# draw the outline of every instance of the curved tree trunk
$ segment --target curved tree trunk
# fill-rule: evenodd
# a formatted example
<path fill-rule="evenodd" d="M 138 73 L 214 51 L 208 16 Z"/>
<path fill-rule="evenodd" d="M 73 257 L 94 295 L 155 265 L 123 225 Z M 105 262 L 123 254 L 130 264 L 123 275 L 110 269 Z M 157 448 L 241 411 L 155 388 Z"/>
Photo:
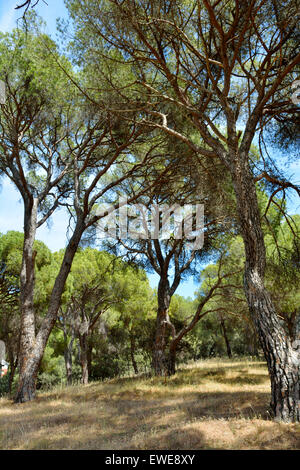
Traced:
<path fill-rule="evenodd" d="M 270 377 L 272 394 L 271 405 L 275 418 L 285 422 L 300 421 L 300 351 L 293 348 L 291 342 L 280 323 L 269 294 L 264 286 L 264 276 L 266 260 L 264 240 L 260 222 L 260 217 L 254 180 L 246 163 L 243 167 L 236 165 L 233 180 L 237 203 L 238 216 L 245 248 L 245 265 L 244 284 L 245 292 L 251 314 L 258 333 L 267 363 Z"/>

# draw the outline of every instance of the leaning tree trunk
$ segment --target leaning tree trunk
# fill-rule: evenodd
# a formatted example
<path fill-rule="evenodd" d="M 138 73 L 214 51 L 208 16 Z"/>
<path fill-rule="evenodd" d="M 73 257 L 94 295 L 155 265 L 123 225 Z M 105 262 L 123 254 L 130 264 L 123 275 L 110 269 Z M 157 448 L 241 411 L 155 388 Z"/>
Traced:
<path fill-rule="evenodd" d="M 22 302 L 25 302 L 22 312 L 22 320 L 20 346 L 20 364 L 18 390 L 15 399 L 15 403 L 20 403 L 33 400 L 36 394 L 36 381 L 39 368 L 49 336 L 55 324 L 60 303 L 65 284 L 83 231 L 83 221 L 79 221 L 67 247 L 60 270 L 54 284 L 50 299 L 47 313 L 36 336 L 34 333 L 33 323 L 34 310 L 28 307 L 31 303 L 25 301 L 26 297 L 21 295 Z M 29 257 L 28 269 L 34 266 L 34 260 L 30 261 Z M 32 280 L 33 273 L 30 271 L 26 275 Z M 31 282 L 32 294 L 34 286 L 34 278 Z M 28 293 L 29 300 L 31 294 Z"/>
<path fill-rule="evenodd" d="M 300 421 L 300 348 L 296 349 L 292 346 L 291 341 L 281 325 L 269 294 L 264 285 L 264 277 L 266 258 L 263 234 L 260 222 L 260 214 L 257 200 L 255 184 L 247 163 L 236 167 L 233 176 L 233 180 L 237 203 L 237 210 L 241 232 L 244 241 L 246 262 L 245 263 L 244 286 L 250 312 L 257 330 L 267 363 L 271 382 L 271 406 L 276 420 L 287 422 Z"/>
<path fill-rule="evenodd" d="M 168 327 L 170 323 L 169 315 L 168 314 L 170 303 L 169 284 L 167 279 L 163 279 L 161 278 L 159 283 L 158 290 L 158 306 L 156 322 L 156 327 L 155 338 L 153 348 L 152 365 L 155 375 L 160 376 L 168 374 L 168 361 L 166 355 L 166 335 Z"/>

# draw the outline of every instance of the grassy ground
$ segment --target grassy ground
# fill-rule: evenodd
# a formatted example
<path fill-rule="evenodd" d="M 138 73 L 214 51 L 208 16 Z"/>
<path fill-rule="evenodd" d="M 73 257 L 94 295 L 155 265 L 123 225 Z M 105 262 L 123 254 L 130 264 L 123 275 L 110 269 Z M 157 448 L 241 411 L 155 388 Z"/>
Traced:
<path fill-rule="evenodd" d="M 15 405 L 5 398 L 0 399 L 0 449 L 181 449 L 300 449 L 300 425 L 276 423 L 272 421 L 267 411 L 270 396 L 269 381 L 264 362 L 213 360 L 205 360 L 180 369 L 174 377 L 168 379 L 150 378 L 127 378 L 95 383 L 85 386 L 76 386 L 57 389 L 39 394 L 35 402 Z"/>

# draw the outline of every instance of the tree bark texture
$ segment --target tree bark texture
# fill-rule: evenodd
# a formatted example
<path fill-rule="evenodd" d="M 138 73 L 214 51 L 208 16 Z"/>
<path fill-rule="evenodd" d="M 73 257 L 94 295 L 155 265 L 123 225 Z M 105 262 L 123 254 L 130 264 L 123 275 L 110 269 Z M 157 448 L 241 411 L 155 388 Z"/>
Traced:
<path fill-rule="evenodd" d="M 271 406 L 275 419 L 286 422 L 300 421 L 300 347 L 294 348 L 290 339 L 281 325 L 270 296 L 264 285 L 264 278 L 266 259 L 264 239 L 260 221 L 260 214 L 257 200 L 255 184 L 248 165 L 248 159 L 244 159 L 244 166 L 236 164 L 233 174 L 233 180 L 237 203 L 237 212 L 245 249 L 245 259 L 244 288 L 249 307 L 265 356 L 271 381 Z"/>

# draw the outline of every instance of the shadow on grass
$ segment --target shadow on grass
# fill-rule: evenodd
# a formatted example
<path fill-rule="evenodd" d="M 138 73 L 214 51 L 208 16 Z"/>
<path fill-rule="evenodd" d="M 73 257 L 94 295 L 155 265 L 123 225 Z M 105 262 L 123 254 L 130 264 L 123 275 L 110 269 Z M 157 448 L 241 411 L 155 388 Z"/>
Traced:
<path fill-rule="evenodd" d="M 258 385 L 263 383 L 266 381 L 266 377 L 262 375 L 256 374 L 249 374 L 248 376 L 244 376 L 238 375 L 237 377 L 229 378 L 218 378 L 217 380 L 219 383 L 236 385 L 240 384 L 241 385 L 248 385 L 246 384 L 253 385 Z"/>
<path fill-rule="evenodd" d="M 167 378 L 166 381 L 169 386 L 200 384 L 209 380 L 218 383 L 232 385 L 256 385 L 264 383 L 268 378 L 267 370 L 265 374 L 255 374 L 245 368 L 241 368 L 241 365 L 233 366 L 228 365 L 224 367 L 191 369 L 179 369 L 175 375 Z M 232 373 L 237 373 L 238 375 L 232 377 Z M 261 366 L 265 368 L 265 363 Z M 227 376 L 229 372 L 231 376 Z"/>
<path fill-rule="evenodd" d="M 197 399 L 184 397 L 180 400 L 143 400 L 145 401 L 123 399 L 113 400 L 108 396 L 93 407 L 83 408 L 81 404 L 75 404 L 71 407 L 64 404 L 54 409 L 49 406 L 41 406 L 37 409 L 24 407 L 18 416 L 8 418 L 12 433 L 22 428 L 22 434 L 18 431 L 13 440 L 22 442 L 24 434 L 28 442 L 27 446 L 32 449 L 47 448 L 134 449 L 144 448 L 163 449 L 206 449 L 211 448 L 204 438 L 199 429 L 186 429 L 185 425 L 213 420 L 250 419 L 258 418 L 269 422 L 270 416 L 267 411 L 269 394 L 265 393 L 240 392 L 232 393 L 213 392 L 213 393 L 198 394 Z M 6 424 L 2 421 L 0 428 Z"/>
<path fill-rule="evenodd" d="M 141 376 L 118 378 L 102 382 L 93 382 L 86 386 L 77 386 L 51 391 L 46 394 L 39 394 L 35 402 L 10 407 L 6 405 L 0 411 L 0 432 L 7 448 L 50 449 L 96 449 L 100 450 L 135 449 L 169 449 L 174 450 L 191 449 L 236 448 L 295 448 L 299 447 L 299 435 L 294 428 L 290 429 L 272 422 L 269 407 L 270 394 L 265 387 L 254 387 L 268 382 L 268 376 L 265 363 L 240 361 L 236 363 L 206 364 L 201 363 L 200 367 L 182 368 L 171 378 L 155 377 L 145 378 Z"/>
<path fill-rule="evenodd" d="M 149 417 L 153 418 L 152 426 L 163 417 L 175 411 L 180 413 L 183 421 L 192 421 L 196 419 L 206 418 L 227 419 L 234 417 L 249 419 L 256 418 L 270 420 L 270 415 L 268 409 L 270 394 L 262 392 L 217 392 L 198 393 L 182 394 L 182 396 L 174 398 L 157 398 L 151 399 L 140 397 L 141 399 L 116 397 L 114 399 L 108 394 L 93 402 L 95 411 L 99 408 L 95 416 L 88 416 L 92 420 L 96 420 L 105 415 L 112 421 L 121 417 L 129 423 L 133 416 L 138 420 L 140 416 L 144 419 Z M 20 409 L 20 416 L 14 416 L 13 420 L 15 424 L 24 423 L 30 424 L 40 419 L 44 419 L 50 427 L 68 422 L 77 422 L 82 415 L 82 409 L 75 410 L 77 405 L 84 406 L 86 402 L 88 407 L 91 400 L 72 401 L 66 403 L 62 402 L 60 406 L 53 408 L 47 399 L 40 397 L 35 403 L 44 406 L 35 407 L 33 402 L 29 408 Z M 74 416 L 67 416 L 69 412 L 74 412 Z M 22 408 L 23 405 L 16 405 Z"/>
<path fill-rule="evenodd" d="M 112 400 L 126 399 L 131 398 L 132 400 L 147 399 L 156 399 L 160 400 L 165 397 L 168 392 L 173 399 L 177 391 L 177 387 L 187 387 L 191 386 L 191 389 L 184 390 L 180 390 L 180 396 L 184 395 L 192 397 L 197 397 L 201 391 L 201 385 L 208 382 L 235 386 L 256 385 L 262 384 L 268 380 L 268 376 L 265 363 L 255 362 L 255 367 L 264 367 L 265 373 L 261 374 L 253 373 L 249 365 L 245 368 L 245 363 L 240 363 L 234 364 L 230 363 L 217 367 L 208 366 L 196 368 L 179 369 L 174 376 L 166 377 L 156 377 L 154 376 L 145 378 L 141 375 L 129 377 L 116 378 L 101 382 L 92 382 L 86 386 L 67 387 L 63 389 L 50 391 L 45 395 L 39 395 L 36 401 L 37 403 L 48 402 L 52 400 L 65 400 L 70 403 L 94 402 L 100 400 L 106 400 L 108 393 Z"/>

